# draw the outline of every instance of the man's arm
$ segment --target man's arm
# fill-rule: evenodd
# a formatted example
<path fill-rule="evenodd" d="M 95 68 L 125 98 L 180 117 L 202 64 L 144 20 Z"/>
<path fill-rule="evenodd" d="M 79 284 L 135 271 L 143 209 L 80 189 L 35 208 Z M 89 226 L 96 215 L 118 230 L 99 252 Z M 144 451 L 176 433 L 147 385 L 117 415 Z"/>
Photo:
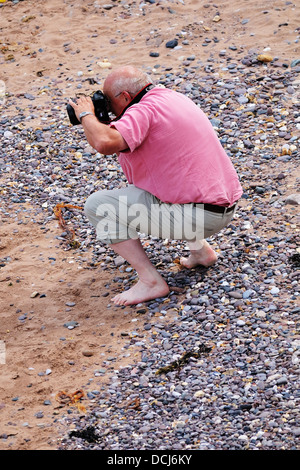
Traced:
<path fill-rule="evenodd" d="M 121 135 L 116 129 L 109 126 L 98 121 L 94 113 L 94 106 L 90 97 L 82 97 L 78 98 L 76 103 L 71 100 L 69 102 L 73 108 L 78 119 L 79 119 L 79 114 L 85 111 L 91 112 L 93 114 L 89 114 L 83 117 L 81 122 L 88 142 L 95 150 L 105 155 L 111 155 L 114 153 L 118 153 L 128 148 L 127 144 Z"/>

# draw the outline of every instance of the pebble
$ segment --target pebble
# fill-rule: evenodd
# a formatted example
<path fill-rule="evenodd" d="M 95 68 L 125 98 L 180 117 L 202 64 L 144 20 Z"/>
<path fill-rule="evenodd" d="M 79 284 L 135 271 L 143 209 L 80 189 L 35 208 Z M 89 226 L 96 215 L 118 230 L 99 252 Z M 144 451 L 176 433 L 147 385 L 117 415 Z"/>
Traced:
<path fill-rule="evenodd" d="M 234 291 L 230 291 L 232 292 L 228 292 L 228 295 L 236 299 L 239 299 L 243 298 L 243 294 L 240 292 Z"/>
<path fill-rule="evenodd" d="M 300 65 L 300 59 L 294 59 L 296 60 L 292 60 L 291 65 L 291 67 L 295 67 L 299 65 Z"/>
<path fill-rule="evenodd" d="M 64 326 L 65 327 L 69 329 L 73 329 L 77 327 L 79 325 L 77 321 L 69 321 L 65 323 Z"/>
<path fill-rule="evenodd" d="M 281 290 L 277 287 L 273 287 L 270 291 L 270 293 L 274 295 L 279 293 L 280 291 Z"/>
<path fill-rule="evenodd" d="M 176 48 L 174 47 L 178 46 L 178 40 L 176 39 L 171 40 L 166 42 L 166 47 L 169 48 Z"/>
<path fill-rule="evenodd" d="M 300 432 L 296 405 L 300 397 L 297 382 L 299 374 L 299 334 L 296 327 L 299 321 L 298 248 L 295 215 L 299 205 L 298 182 L 300 113 L 296 99 L 299 61 L 297 57 L 288 65 L 278 60 L 263 62 L 253 50 L 236 55 L 236 47 L 228 46 L 206 63 L 198 55 L 180 58 L 172 68 L 156 60 L 154 69 L 152 58 L 159 58 L 159 51 L 150 53 L 149 70 L 160 84 L 188 95 L 206 113 L 240 176 L 245 191 L 235 217 L 227 227 L 209 241 L 218 249 L 219 262 L 211 268 L 177 272 L 175 260 L 186 251 L 182 242 L 145 237 L 147 252 L 171 287 L 170 296 L 133 307 L 129 312 L 142 319 L 142 327 L 132 331 L 124 327 L 121 337 L 127 355 L 127 364 L 115 369 L 117 358 L 113 352 L 102 365 L 96 351 L 84 350 L 78 354 L 93 358 L 95 365 L 87 392 L 91 410 L 79 418 L 75 413 L 66 413 L 61 419 L 69 429 L 86 429 L 91 425 L 101 437 L 94 443 L 67 433 L 58 444 L 61 450 L 93 449 L 98 450 L 176 449 L 181 450 L 260 450 L 297 449 Z M 12 110 L 13 117 L 3 112 L 0 119 L 0 166 L 3 189 L 1 193 L 1 218 L 13 219 L 25 214 L 40 231 L 54 221 L 53 206 L 61 201 L 80 206 L 87 195 L 100 188 L 109 189 L 126 183 L 115 156 L 107 156 L 104 163 L 100 155 L 88 148 L 81 134 L 70 127 L 62 111 L 64 105 L 55 82 L 50 82 L 48 91 L 55 99 L 38 128 L 30 125 L 29 117 L 35 115 L 34 94 L 26 93 L 23 100 L 12 95 L 7 97 L 6 109 Z M 56 240 L 62 248 L 73 249 L 84 269 L 107 270 L 114 274 L 114 284 L 127 287 L 137 279 L 131 267 L 122 259 L 97 242 L 94 232 L 80 210 L 65 215 L 74 228 L 80 246 L 69 247 L 66 232 Z M 71 329 L 80 327 L 75 314 L 73 320 L 65 319 L 64 327 Z M 168 48 L 187 45 L 174 39 L 165 43 Z M 190 355 L 178 368 L 180 357 L 199 350 L 199 356 Z M 68 312 L 75 312 L 76 302 L 67 299 Z M 29 315 L 19 311 L 15 317 L 28 322 Z M 210 36 L 202 41 L 208 49 L 214 42 Z M 91 253 L 92 261 L 82 261 L 82 253 Z M 107 387 L 95 385 L 103 377 L 107 378 Z M 98 67 L 111 67 L 111 61 L 102 60 Z M 159 374 L 160 369 L 175 363 L 174 368 Z M 113 2 L 102 7 L 108 11 L 118 4 Z M 1 266 L 10 263 L 9 259 L 0 259 Z M 82 71 L 77 77 L 80 81 L 86 74 Z M 201 345 L 209 347 L 208 352 L 203 352 Z M 138 349 L 138 355 L 131 352 L 133 347 Z M 52 373 L 48 368 L 41 376 Z M 41 410 L 35 417 L 43 418 Z M 40 294 L 32 292 L 32 299 Z M 21 402 L 21 396 L 12 399 Z"/>
<path fill-rule="evenodd" d="M 5 131 L 3 135 L 4 137 L 4 138 L 8 139 L 12 137 L 13 136 L 13 132 L 9 131 Z"/>
<path fill-rule="evenodd" d="M 297 194 L 292 194 L 286 197 L 285 199 L 285 203 L 287 204 L 296 205 L 300 205 L 300 193 L 295 193 Z"/>

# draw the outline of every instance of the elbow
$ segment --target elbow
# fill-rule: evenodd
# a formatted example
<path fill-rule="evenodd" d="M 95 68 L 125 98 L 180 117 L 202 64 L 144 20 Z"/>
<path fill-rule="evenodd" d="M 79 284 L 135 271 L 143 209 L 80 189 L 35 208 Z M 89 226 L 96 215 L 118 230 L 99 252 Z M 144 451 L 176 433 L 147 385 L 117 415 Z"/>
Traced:
<path fill-rule="evenodd" d="M 98 140 L 93 143 L 93 148 L 99 153 L 100 153 L 104 155 L 110 155 L 114 153 L 115 153 L 115 151 L 111 142 L 109 141 L 105 141 L 102 139 L 100 140 Z"/>
<path fill-rule="evenodd" d="M 112 155 L 121 151 L 125 148 L 127 148 L 127 147 L 126 143 L 122 140 L 121 142 L 115 139 L 107 139 L 103 138 L 101 139 L 97 139 L 94 143 L 93 147 L 100 153 L 104 155 Z"/>
<path fill-rule="evenodd" d="M 118 131 L 105 127 L 101 129 L 103 132 L 97 132 L 89 133 L 88 138 L 90 145 L 98 152 L 105 155 L 111 155 L 120 151 L 127 146 L 127 145 Z"/>

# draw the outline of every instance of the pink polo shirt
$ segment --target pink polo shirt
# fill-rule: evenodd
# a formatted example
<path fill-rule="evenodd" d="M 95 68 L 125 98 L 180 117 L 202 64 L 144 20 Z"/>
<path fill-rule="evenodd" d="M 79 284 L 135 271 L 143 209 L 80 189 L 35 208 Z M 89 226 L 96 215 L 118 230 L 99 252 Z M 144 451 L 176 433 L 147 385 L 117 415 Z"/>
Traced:
<path fill-rule="evenodd" d="M 199 107 L 184 95 L 166 88 L 154 87 L 142 98 L 140 102 L 131 106 L 118 121 L 112 123 L 128 144 L 129 150 L 119 154 L 119 162 L 129 183 L 134 185 L 151 193 L 164 202 L 173 203 L 207 203 L 225 206 L 231 205 L 241 197 L 242 189 L 236 172 L 228 156 L 222 146 L 209 120 Z"/>

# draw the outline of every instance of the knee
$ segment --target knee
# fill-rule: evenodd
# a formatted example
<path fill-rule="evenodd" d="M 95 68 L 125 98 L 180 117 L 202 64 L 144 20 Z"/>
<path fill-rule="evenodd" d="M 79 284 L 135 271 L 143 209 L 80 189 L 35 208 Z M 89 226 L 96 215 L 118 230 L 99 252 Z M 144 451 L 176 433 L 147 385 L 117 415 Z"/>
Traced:
<path fill-rule="evenodd" d="M 94 198 L 92 193 L 91 197 L 90 195 L 85 202 L 84 207 L 84 213 L 88 219 L 90 217 L 95 215 L 95 211 L 94 207 L 95 205 L 93 200 Z"/>
<path fill-rule="evenodd" d="M 98 208 L 100 207 L 103 202 L 102 190 L 94 193 L 89 196 L 85 202 L 84 207 L 84 213 L 89 220 L 93 220 L 96 217 Z"/>
<path fill-rule="evenodd" d="M 115 202 L 111 194 L 111 191 L 107 190 L 103 190 L 94 193 L 89 196 L 85 202 L 84 207 L 84 212 L 86 216 L 90 221 L 94 222 L 103 212 L 108 210 L 109 208 L 113 206 Z"/>

